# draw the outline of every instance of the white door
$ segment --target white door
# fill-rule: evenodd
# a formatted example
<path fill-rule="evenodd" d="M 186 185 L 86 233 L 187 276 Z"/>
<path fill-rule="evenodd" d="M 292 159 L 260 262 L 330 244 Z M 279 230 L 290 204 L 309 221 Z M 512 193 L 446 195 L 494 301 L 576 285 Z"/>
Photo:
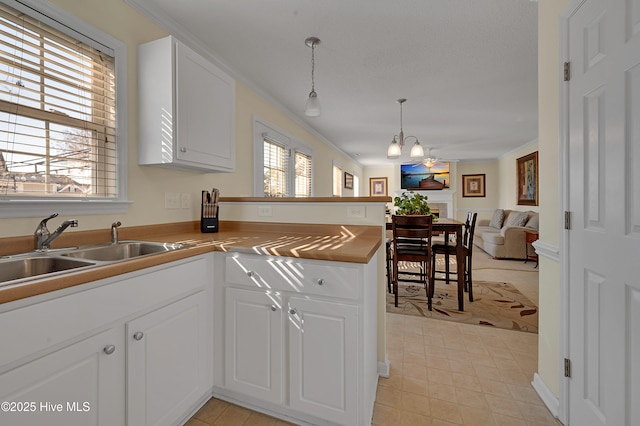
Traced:
<path fill-rule="evenodd" d="M 216 169 L 231 171 L 235 168 L 234 113 L 234 86 L 232 80 L 195 52 L 180 43 L 176 43 L 176 80 L 177 126 L 177 156 L 181 160 L 212 166 Z"/>
<path fill-rule="evenodd" d="M 206 392 L 210 385 L 208 381 L 211 359 L 211 352 L 207 346 L 209 342 L 206 308 L 206 292 L 202 291 L 131 321 L 126 325 L 127 339 L 127 425 L 172 425 L 177 423 Z"/>
<path fill-rule="evenodd" d="M 627 426 L 640 424 L 640 0 L 587 0 L 568 17 L 569 55 L 571 75 L 568 85 L 569 176 L 568 198 L 572 229 L 568 232 L 569 290 L 569 357 L 571 361 L 571 376 L 569 380 L 569 424 L 583 426 L 598 425 Z"/>
<path fill-rule="evenodd" d="M 358 351 L 360 344 L 358 337 L 358 307 L 353 305 L 315 300 L 301 297 L 290 297 L 289 302 L 289 316 L 288 325 L 290 373 L 290 403 L 291 407 L 305 413 L 317 416 L 325 420 L 341 424 L 356 424 L 358 412 L 358 378 L 363 376 L 359 374 Z"/>
<path fill-rule="evenodd" d="M 277 404 L 281 404 L 284 398 L 283 391 L 283 315 L 280 297 L 276 292 L 226 288 L 225 297 L 225 386 L 230 389 L 252 397 Z"/>
<path fill-rule="evenodd" d="M 121 342 L 122 334 L 111 329 L 102 332 L 70 345 L 0 375 L 0 399 L 3 405 L 0 414 L 0 424 L 16 426 L 48 425 L 55 426 L 101 426 L 124 425 L 124 346 Z"/>

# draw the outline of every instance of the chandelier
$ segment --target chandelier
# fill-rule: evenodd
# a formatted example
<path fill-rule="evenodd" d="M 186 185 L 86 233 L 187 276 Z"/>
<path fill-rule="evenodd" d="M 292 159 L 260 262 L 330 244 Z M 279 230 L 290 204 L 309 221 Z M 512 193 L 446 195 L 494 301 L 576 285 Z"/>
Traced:
<path fill-rule="evenodd" d="M 424 151 L 418 140 L 416 136 L 409 136 L 405 137 L 403 132 L 402 123 L 402 106 L 406 99 L 401 98 L 396 101 L 400 104 L 400 131 L 398 135 L 394 135 L 393 139 L 391 143 L 388 148 L 387 154 L 387 158 L 392 159 L 396 159 L 400 157 L 403 147 L 410 137 L 416 140 L 412 147 L 410 153 L 410 158 L 415 158 L 424 157 Z"/>

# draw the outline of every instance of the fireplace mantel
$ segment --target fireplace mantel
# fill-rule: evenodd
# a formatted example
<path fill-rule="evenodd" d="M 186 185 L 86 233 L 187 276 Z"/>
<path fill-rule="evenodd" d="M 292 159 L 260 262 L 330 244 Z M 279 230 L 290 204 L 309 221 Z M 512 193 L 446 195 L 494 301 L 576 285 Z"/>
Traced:
<path fill-rule="evenodd" d="M 429 205 L 440 204 L 446 205 L 446 215 L 441 214 L 443 209 L 441 209 L 440 217 L 454 218 L 453 202 L 455 190 L 447 189 L 449 190 L 413 190 L 409 191 L 403 190 L 395 191 L 394 196 L 399 196 L 405 192 L 412 192 L 427 196 Z"/>

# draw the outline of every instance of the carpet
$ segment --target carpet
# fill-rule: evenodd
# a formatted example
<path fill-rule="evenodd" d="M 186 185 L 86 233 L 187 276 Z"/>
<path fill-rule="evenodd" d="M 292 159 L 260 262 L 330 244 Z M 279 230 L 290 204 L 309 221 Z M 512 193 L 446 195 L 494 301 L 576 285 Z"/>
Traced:
<path fill-rule="evenodd" d="M 433 310 L 428 312 L 425 288 L 420 283 L 399 282 L 398 307 L 394 307 L 394 294 L 387 293 L 387 312 L 431 318 L 534 333 L 538 333 L 538 309 L 532 302 L 512 285 L 506 282 L 497 282 L 474 280 L 473 288 L 474 302 L 469 302 L 467 293 L 465 293 L 464 313 L 457 310 L 457 283 L 452 283 L 448 285 L 442 281 L 436 281 L 435 294 L 432 303 Z M 411 272 L 415 271 L 414 265 L 407 265 L 402 272 Z M 404 278 L 413 278 L 408 275 Z"/>

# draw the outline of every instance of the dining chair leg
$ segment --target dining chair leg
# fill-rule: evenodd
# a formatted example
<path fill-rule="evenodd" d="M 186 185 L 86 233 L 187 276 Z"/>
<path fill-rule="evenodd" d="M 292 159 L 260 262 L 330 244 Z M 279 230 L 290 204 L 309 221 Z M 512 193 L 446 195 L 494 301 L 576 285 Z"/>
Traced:
<path fill-rule="evenodd" d="M 434 253 L 432 253 L 431 259 L 431 263 L 430 278 L 430 283 L 432 287 L 435 285 L 435 281 L 436 261 L 436 254 Z"/>
<path fill-rule="evenodd" d="M 392 269 L 391 250 L 389 241 L 387 241 L 386 244 L 386 268 L 387 282 L 388 292 L 391 293 L 392 289 L 392 278 L 391 273 L 393 272 L 389 269 Z"/>
<path fill-rule="evenodd" d="M 467 270 L 466 274 L 466 278 L 468 278 L 464 281 L 467 283 L 468 289 L 469 301 L 473 303 L 472 282 L 472 270 L 471 255 L 467 256 L 467 261 L 465 266 Z"/>
<path fill-rule="evenodd" d="M 427 271 L 426 276 L 425 285 L 427 296 L 428 306 L 428 310 L 432 312 L 432 299 L 434 292 L 435 280 L 430 279 L 434 274 L 432 266 L 431 258 L 427 263 Z M 435 256 L 432 254 L 432 259 Z"/>
<path fill-rule="evenodd" d="M 450 262 L 449 254 L 447 253 L 445 253 L 445 275 L 446 281 L 445 281 L 447 285 L 450 284 L 450 267 L 449 260 Z"/>
<path fill-rule="evenodd" d="M 394 302 L 394 306 L 398 308 L 398 263 L 394 258 L 393 265 L 393 282 Z"/>

